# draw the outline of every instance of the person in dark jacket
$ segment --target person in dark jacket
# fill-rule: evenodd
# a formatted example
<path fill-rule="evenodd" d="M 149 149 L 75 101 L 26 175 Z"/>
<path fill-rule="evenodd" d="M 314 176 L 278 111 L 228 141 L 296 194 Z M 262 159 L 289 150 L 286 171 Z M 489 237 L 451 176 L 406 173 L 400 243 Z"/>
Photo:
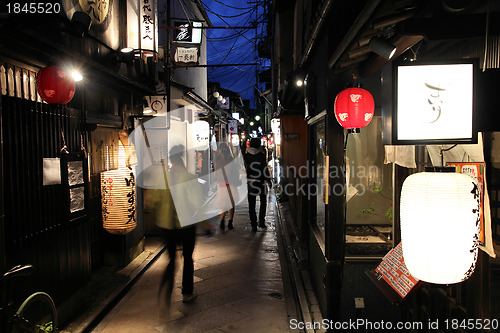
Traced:
<path fill-rule="evenodd" d="M 265 219 L 267 204 L 267 191 L 266 182 L 270 183 L 271 179 L 265 156 L 263 151 L 261 148 L 261 140 L 258 138 L 252 138 L 250 141 L 250 145 L 244 155 L 244 159 L 246 168 L 249 210 L 249 214 L 251 223 L 252 231 L 256 232 L 257 228 L 256 200 L 258 196 L 260 200 L 260 206 L 258 220 L 258 226 L 261 228 L 266 228 Z"/>

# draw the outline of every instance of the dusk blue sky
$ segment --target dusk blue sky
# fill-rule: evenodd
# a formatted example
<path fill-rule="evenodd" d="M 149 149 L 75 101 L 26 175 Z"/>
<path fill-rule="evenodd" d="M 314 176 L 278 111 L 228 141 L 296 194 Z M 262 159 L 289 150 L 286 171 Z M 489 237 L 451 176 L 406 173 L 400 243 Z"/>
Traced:
<path fill-rule="evenodd" d="M 262 31 L 262 23 L 263 7 L 254 0 L 249 1 L 245 0 L 201 0 L 214 27 L 240 26 L 249 27 L 255 22 L 260 22 L 257 29 L 206 29 L 207 43 L 208 64 L 231 64 L 260 63 L 262 66 L 250 66 L 246 65 L 225 67 L 208 68 L 208 80 L 221 83 L 221 87 L 240 93 L 243 99 L 249 99 L 251 107 L 255 107 L 255 85 L 257 81 L 257 69 L 263 70 L 263 65 L 268 65 L 268 61 L 263 63 L 264 59 L 257 59 L 256 38 Z"/>

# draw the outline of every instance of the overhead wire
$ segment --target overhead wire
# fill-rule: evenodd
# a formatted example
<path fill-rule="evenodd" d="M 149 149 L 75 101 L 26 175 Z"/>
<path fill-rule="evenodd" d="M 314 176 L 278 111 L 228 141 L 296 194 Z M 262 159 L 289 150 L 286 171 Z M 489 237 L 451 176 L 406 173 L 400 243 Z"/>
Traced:
<path fill-rule="evenodd" d="M 249 11 L 235 15 L 229 15 L 231 16 L 225 15 L 217 14 L 208 9 L 205 9 L 209 12 L 219 17 L 230 18 L 234 18 L 242 16 L 254 11 L 254 9 L 250 9 Z"/>
<path fill-rule="evenodd" d="M 247 53 L 243 58 L 232 55 L 232 58 L 236 58 L 235 59 L 234 63 L 239 63 L 241 64 L 248 63 L 252 60 L 253 54 L 249 53 Z M 211 67 L 215 69 L 211 72 L 215 72 L 217 69 L 219 72 L 222 71 L 223 67 Z M 231 66 L 233 68 L 238 66 Z M 229 67 L 225 68 L 228 69 Z M 229 53 L 228 54 L 229 56 Z"/>
<path fill-rule="evenodd" d="M 214 78 L 221 79 L 225 81 L 233 80 L 234 79 L 243 75 L 247 72 L 251 72 L 249 70 L 245 72 L 240 71 L 236 71 L 234 68 L 228 68 L 223 71 L 213 72 L 210 74 L 210 78 Z M 254 67 L 255 66 L 249 66 L 250 69 Z"/>
<path fill-rule="evenodd" d="M 229 8 L 240 10 L 245 10 L 249 8 L 252 8 L 250 7 L 242 8 L 240 7 L 236 7 L 228 5 L 220 1 L 216 0 L 214 0 L 215 2 L 225 6 Z"/>
<path fill-rule="evenodd" d="M 233 81 L 233 83 L 228 86 L 227 85 L 227 89 L 229 89 L 233 87 L 238 81 Z M 247 73 L 242 77 L 251 77 L 249 76 L 253 73 L 249 72 Z"/>
<path fill-rule="evenodd" d="M 222 57 L 221 54 L 223 54 L 226 50 L 217 46 L 220 44 L 216 44 L 212 42 L 208 42 L 208 45 L 213 49 L 214 53 L 209 55 L 209 58 L 213 58 Z M 239 41 L 233 48 L 233 50 L 237 50 L 247 46 L 248 44 L 244 41 Z"/>
<path fill-rule="evenodd" d="M 223 65 L 225 63 L 256 63 L 258 64 L 246 67 L 236 65 L 225 67 L 208 67 L 207 73 L 209 81 L 219 82 L 222 87 L 228 89 L 238 86 L 238 90 L 243 99 L 247 99 L 253 95 L 253 85 L 258 78 L 257 71 L 263 67 L 267 62 L 258 58 L 257 51 L 257 43 L 265 34 L 265 27 L 261 26 L 265 21 L 265 14 L 257 1 L 254 5 L 245 8 L 228 5 L 217 0 L 211 0 L 212 9 L 206 5 L 209 0 L 200 0 L 200 2 L 210 15 L 214 16 L 211 20 L 213 24 L 222 22 L 228 26 L 228 30 L 222 33 L 221 30 L 203 30 L 204 35 L 207 43 L 207 63 Z M 224 9 L 220 9 L 224 14 L 218 14 L 213 2 L 228 8 L 236 10 L 241 12 L 234 14 L 230 10 Z M 234 26 L 250 26 L 245 29 L 238 29 L 233 32 L 230 28 L 237 18 L 240 18 Z M 251 38 L 248 33 L 252 33 Z"/>
<path fill-rule="evenodd" d="M 240 79 L 247 74 L 252 72 L 253 71 L 241 72 L 233 70 L 231 71 L 218 74 L 220 75 L 211 76 L 211 81 L 215 78 L 223 82 L 235 82 L 239 81 L 236 79 Z"/>
<path fill-rule="evenodd" d="M 203 5 L 205 9 L 217 17 L 229 27 L 232 25 L 230 24 L 225 20 L 218 14 L 209 10 L 207 5 L 206 4 L 203 0 L 200 0 L 200 1 Z M 244 35 L 240 33 L 236 30 L 240 36 L 244 37 L 246 39 L 251 43 L 253 44 L 254 43 L 250 40 Z"/>
<path fill-rule="evenodd" d="M 238 45 L 238 47 L 236 47 L 236 43 L 238 40 L 240 36 L 240 34 L 238 34 L 238 36 L 234 38 L 234 41 L 229 50 L 225 51 L 224 50 L 225 54 L 219 64 L 223 64 L 223 63 L 231 53 L 232 52 L 241 47 L 245 45 L 243 42 Z M 218 49 L 213 44 L 211 41 L 207 40 L 207 42 L 209 42 L 216 51 Z M 218 51 L 217 53 L 218 57 L 217 58 L 222 54 L 222 51 Z M 245 24 L 250 18 L 250 16 L 249 16 L 246 21 Z M 210 59 L 213 61 L 216 59 L 214 58 Z"/>
<path fill-rule="evenodd" d="M 214 49 L 218 50 L 218 48 L 214 46 L 213 42 L 220 42 L 229 40 L 234 38 L 239 37 L 240 33 L 236 33 L 228 36 L 220 36 L 212 38 L 208 37 L 208 34 L 205 34 L 206 39 L 207 37 L 207 42 L 211 44 L 214 48 Z M 243 24 L 247 24 L 250 18 L 250 15 Z M 248 31 L 250 29 L 248 29 L 244 31 L 244 33 Z"/>

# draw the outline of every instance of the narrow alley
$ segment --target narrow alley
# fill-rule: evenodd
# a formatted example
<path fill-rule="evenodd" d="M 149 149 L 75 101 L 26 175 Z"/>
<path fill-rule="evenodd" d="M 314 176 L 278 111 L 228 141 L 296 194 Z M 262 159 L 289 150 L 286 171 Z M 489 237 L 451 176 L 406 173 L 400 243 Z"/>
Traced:
<path fill-rule="evenodd" d="M 166 252 L 162 253 L 159 257 L 143 274 L 119 302 L 91 331 L 107 333 L 116 332 L 124 333 L 131 332 L 287 332 L 289 327 L 289 312 L 293 312 L 293 296 L 286 296 L 281 267 L 276 228 L 277 213 L 275 203 L 269 202 L 266 219 L 268 230 L 260 229 L 255 234 L 251 230 L 246 202 L 235 209 L 235 230 L 218 231 L 212 236 L 207 236 L 200 230 L 197 237 L 194 255 L 195 267 L 194 289 L 198 296 L 192 303 L 183 304 L 180 286 L 182 277 L 182 260 L 177 261 L 176 287 L 172 296 L 172 303 L 168 317 L 165 305 L 159 298 L 159 290 L 160 280 L 168 261 Z M 217 217 L 210 222 L 214 227 L 218 225 Z M 79 331 L 74 326 L 67 331 Z M 269 200 L 275 200 L 273 195 Z"/>

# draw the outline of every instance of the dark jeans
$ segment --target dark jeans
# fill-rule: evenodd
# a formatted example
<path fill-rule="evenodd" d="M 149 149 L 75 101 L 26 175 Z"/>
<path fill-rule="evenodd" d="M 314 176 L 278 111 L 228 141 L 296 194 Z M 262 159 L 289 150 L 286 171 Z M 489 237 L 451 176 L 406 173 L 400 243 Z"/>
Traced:
<path fill-rule="evenodd" d="M 194 265 L 192 256 L 194 251 L 195 243 L 195 226 L 190 226 L 186 228 L 170 230 L 168 229 L 162 229 L 164 233 L 165 239 L 167 246 L 168 254 L 170 259 L 161 281 L 161 287 L 167 284 L 169 297 L 172 292 L 174 279 L 177 244 L 181 244 L 183 253 L 184 265 L 183 264 L 182 287 L 182 295 L 188 295 L 193 293 Z"/>
<path fill-rule="evenodd" d="M 248 181 L 247 184 L 248 193 L 249 213 L 251 224 L 253 226 L 257 225 L 256 202 L 257 197 L 261 198 L 260 199 L 259 220 L 258 218 L 259 224 L 264 224 L 265 220 L 267 200 L 267 188 L 265 182 L 256 180 L 252 181 Z"/>

